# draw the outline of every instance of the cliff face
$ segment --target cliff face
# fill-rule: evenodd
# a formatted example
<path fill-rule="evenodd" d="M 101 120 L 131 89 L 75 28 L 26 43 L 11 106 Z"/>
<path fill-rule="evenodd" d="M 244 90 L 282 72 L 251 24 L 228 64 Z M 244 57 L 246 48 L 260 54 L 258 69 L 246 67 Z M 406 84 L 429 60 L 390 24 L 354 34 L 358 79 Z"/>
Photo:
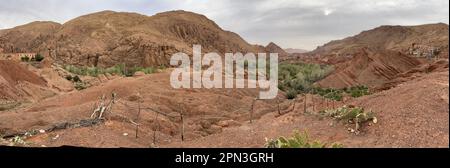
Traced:
<path fill-rule="evenodd" d="M 231 32 L 222 30 L 217 24 L 202 15 L 184 11 L 175 11 L 160 13 L 153 16 L 147 16 L 134 13 L 125 13 L 109 11 L 104 11 L 79 17 L 62 24 L 47 22 L 37 22 L 6 30 L 0 31 L 0 46 L 5 52 L 32 52 L 41 53 L 52 58 L 58 62 L 68 64 L 107 67 L 122 63 L 132 66 L 155 66 L 163 64 L 167 65 L 172 54 L 179 52 L 192 53 L 192 44 L 201 44 L 203 52 L 256 52 L 261 49 L 249 44 L 238 35 Z"/>
<path fill-rule="evenodd" d="M 439 23 L 437 24 L 430 24 L 415 26 L 381 26 L 372 30 L 364 31 L 357 35 L 340 40 L 335 40 L 317 48 L 316 50 L 312 51 L 312 54 L 316 54 L 325 55 L 330 54 L 337 55 L 351 55 L 360 49 L 366 47 L 377 50 L 388 50 L 399 51 L 405 54 L 410 54 L 410 51 L 421 47 L 430 48 L 435 48 L 440 50 L 439 57 L 448 57 L 448 44 L 449 30 L 447 24 Z"/>
<path fill-rule="evenodd" d="M 417 67 L 421 63 L 416 58 L 410 57 L 399 52 L 384 50 L 375 50 L 364 48 L 355 53 L 353 58 L 347 62 L 335 65 L 335 71 L 325 78 L 317 83 L 319 86 L 335 88 L 341 88 L 359 85 L 364 85 L 372 88 L 379 87 L 385 83 L 395 78 L 400 74 Z"/>

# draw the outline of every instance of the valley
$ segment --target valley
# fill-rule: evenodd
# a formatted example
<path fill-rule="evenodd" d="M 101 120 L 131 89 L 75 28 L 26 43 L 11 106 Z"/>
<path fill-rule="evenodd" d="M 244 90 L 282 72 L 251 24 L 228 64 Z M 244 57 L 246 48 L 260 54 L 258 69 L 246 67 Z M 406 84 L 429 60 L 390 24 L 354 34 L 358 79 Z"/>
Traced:
<path fill-rule="evenodd" d="M 288 52 L 272 42 L 267 45 L 250 44 L 237 34 L 223 29 L 213 21 L 200 14 L 184 11 L 173 11 L 160 13 L 150 16 L 134 13 L 104 11 L 78 17 L 62 24 L 54 22 L 34 22 L 13 28 L 0 31 L 0 145 L 32 147 L 48 147 L 71 146 L 102 148 L 113 148 L 224 147 L 258 148 L 281 145 L 276 140 L 281 137 L 292 137 L 296 131 L 305 133 L 312 144 L 321 147 L 339 146 L 348 148 L 369 147 L 449 147 L 449 98 L 448 25 L 442 23 L 413 26 L 381 26 L 341 40 L 332 41 L 309 52 L 292 49 Z M 193 58 L 192 45 L 202 45 L 202 53 L 216 52 L 223 57 L 225 53 L 279 53 L 278 94 L 274 99 L 258 100 L 259 89 L 238 88 L 214 89 L 199 88 L 177 89 L 171 87 L 170 76 L 175 67 L 170 65 L 170 58 L 174 53 L 183 52 Z M 244 82 L 254 82 L 249 78 Z M 38 54 L 44 58 L 38 60 Z"/>

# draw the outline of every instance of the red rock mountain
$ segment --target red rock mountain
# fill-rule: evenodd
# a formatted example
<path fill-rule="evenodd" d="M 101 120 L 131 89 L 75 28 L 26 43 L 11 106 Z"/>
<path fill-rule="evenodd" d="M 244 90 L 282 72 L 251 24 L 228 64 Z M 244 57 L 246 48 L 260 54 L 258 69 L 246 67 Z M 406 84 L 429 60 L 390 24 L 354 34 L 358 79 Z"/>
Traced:
<path fill-rule="evenodd" d="M 376 50 L 365 48 L 355 53 L 353 58 L 349 61 L 335 65 L 335 70 L 333 73 L 317 83 L 319 86 L 335 88 L 341 88 L 359 85 L 365 85 L 373 88 L 378 87 L 395 78 L 400 74 L 408 71 L 419 66 L 421 62 L 415 58 L 405 55 L 398 51 L 380 50 Z"/>
<path fill-rule="evenodd" d="M 201 44 L 203 53 L 213 51 L 221 53 L 230 52 L 258 52 L 259 48 L 248 43 L 235 33 L 223 30 L 215 23 L 202 15 L 184 11 L 173 11 L 161 13 L 152 16 L 148 16 L 135 13 L 128 13 L 108 11 L 104 11 L 79 17 L 62 24 L 50 22 L 36 22 L 1 31 L 0 36 L 0 47 L 6 52 L 36 52 L 51 57 L 59 63 L 107 67 L 120 63 L 125 63 L 130 66 L 135 65 L 146 66 L 168 64 L 171 54 L 179 52 L 192 53 L 192 44 Z"/>
<path fill-rule="evenodd" d="M 431 47 L 440 50 L 439 56 L 444 57 L 448 57 L 448 51 L 449 29 L 448 25 L 443 23 L 436 24 L 430 24 L 414 26 L 381 26 L 372 30 L 364 31 L 357 35 L 340 40 L 332 41 L 322 46 L 311 52 L 312 54 L 327 55 L 350 55 L 359 51 L 359 49 L 366 47 L 377 50 L 390 50 L 399 51 L 406 54 L 408 54 L 412 48 L 420 48 L 424 50 Z"/>
<path fill-rule="evenodd" d="M 423 66 L 423 64 L 432 64 L 431 60 L 422 59 L 432 53 L 434 58 L 448 59 L 448 30 L 448 25 L 440 23 L 438 24 L 431 24 L 415 26 L 382 26 L 371 30 L 365 31 L 357 35 L 340 40 L 332 41 L 324 45 L 309 53 L 310 57 L 321 63 L 331 64 L 335 66 L 335 70 L 327 77 L 316 84 L 324 87 L 340 88 L 358 85 L 365 85 L 374 88 L 383 88 L 387 83 L 391 83 L 402 74 L 411 72 Z M 443 65 L 448 67 L 448 60 Z"/>
<path fill-rule="evenodd" d="M 272 42 L 271 42 L 265 47 L 265 51 L 269 53 L 277 53 L 281 56 L 285 56 L 289 54 L 276 44 Z"/>

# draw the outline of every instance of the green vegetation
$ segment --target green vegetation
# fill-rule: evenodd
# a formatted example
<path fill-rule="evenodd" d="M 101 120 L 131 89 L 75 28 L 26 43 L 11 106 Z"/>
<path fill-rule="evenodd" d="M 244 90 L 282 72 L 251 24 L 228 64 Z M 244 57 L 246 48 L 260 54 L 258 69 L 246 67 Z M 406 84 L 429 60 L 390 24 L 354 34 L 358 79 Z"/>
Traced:
<path fill-rule="evenodd" d="M 75 89 L 80 90 L 86 89 L 87 88 L 87 84 L 80 79 L 78 75 L 74 76 L 68 75 L 69 76 L 64 77 L 68 80 L 74 83 L 74 85 Z"/>
<path fill-rule="evenodd" d="M 163 69 L 166 67 L 164 66 L 159 66 L 158 68 L 150 67 L 136 67 L 138 66 L 130 67 L 126 67 L 125 64 L 119 64 L 109 68 L 89 67 L 79 67 L 71 65 L 68 65 L 64 66 L 64 69 L 74 74 L 78 75 L 87 76 L 91 76 L 96 77 L 101 74 L 106 74 L 106 73 L 119 75 L 124 76 L 133 76 L 135 72 L 140 71 L 146 74 L 148 74 L 155 73 L 157 69 Z"/>
<path fill-rule="evenodd" d="M 291 89 L 287 91 L 286 94 L 287 98 L 290 99 L 295 99 L 297 96 L 298 92 L 296 90 L 292 89 Z"/>
<path fill-rule="evenodd" d="M 44 56 L 43 56 L 40 54 L 36 54 L 35 56 L 31 58 L 26 55 L 21 57 L 22 58 L 20 58 L 22 62 L 31 62 L 29 61 L 34 62 L 40 62 L 44 60 Z"/>
<path fill-rule="evenodd" d="M 282 137 L 280 137 L 274 140 L 267 140 L 266 138 L 266 142 L 265 147 L 270 148 L 330 148 L 328 147 L 335 148 L 341 148 L 344 146 L 341 144 L 334 143 L 330 145 L 326 144 L 328 143 L 323 143 L 319 141 L 315 140 L 311 140 L 306 132 L 301 133 L 301 134 L 296 131 L 293 136 L 293 137 L 288 138 Z"/>
<path fill-rule="evenodd" d="M 24 62 L 29 62 L 30 60 L 31 59 L 27 56 L 23 56 L 22 58 L 21 56 L 21 61 Z"/>
<path fill-rule="evenodd" d="M 328 88 L 321 88 L 317 87 L 312 89 L 310 93 L 315 94 L 317 94 L 328 99 L 339 101 L 341 101 L 343 98 L 344 94 L 348 94 L 350 96 L 355 98 L 370 94 L 369 89 L 367 86 L 355 86 L 353 87 L 340 89 Z"/>
<path fill-rule="evenodd" d="M 359 107 L 350 107 L 344 106 L 342 107 L 334 110 L 330 110 L 320 111 L 319 114 L 326 116 L 328 116 L 338 120 L 342 120 L 351 123 L 355 123 L 355 129 L 353 130 L 358 131 L 359 129 L 361 124 L 366 122 L 368 121 L 372 121 L 373 123 L 377 123 L 377 119 L 372 111 L 366 112 L 363 108 Z"/>
<path fill-rule="evenodd" d="M 34 58 L 31 59 L 31 61 L 33 61 L 40 62 L 44 60 L 44 58 L 41 54 L 37 53 L 39 54 L 36 54 Z"/>
<path fill-rule="evenodd" d="M 339 101 L 341 101 L 343 98 L 343 93 L 344 91 L 339 89 L 327 88 L 319 88 L 317 87 L 312 89 L 311 93 L 316 94 L 317 94 L 328 99 Z"/>
<path fill-rule="evenodd" d="M 367 86 L 353 86 L 355 87 L 345 88 L 342 90 L 351 96 L 355 98 L 370 94 L 369 89 Z"/>
<path fill-rule="evenodd" d="M 19 145 L 25 145 L 27 144 L 23 138 L 24 137 L 18 136 L 13 137 L 15 138 L 10 139 L 10 142 L 14 145 L 12 146 Z"/>
<path fill-rule="evenodd" d="M 335 69 L 331 66 L 314 64 L 306 64 L 302 63 L 292 64 L 283 63 L 279 65 L 279 88 L 284 91 L 293 90 L 297 91 L 297 93 L 306 93 L 310 91 L 313 83 L 324 78 L 331 72 Z"/>
<path fill-rule="evenodd" d="M 79 90 L 83 90 L 87 88 L 87 86 L 85 82 L 75 82 L 75 87 L 74 85 L 75 89 Z"/>
<path fill-rule="evenodd" d="M 370 94 L 368 86 L 357 86 L 346 88 L 341 89 L 327 88 L 313 87 L 313 83 L 318 81 L 324 78 L 331 73 L 335 69 L 331 66 L 325 65 L 311 64 L 299 63 L 295 64 L 281 63 L 279 66 L 279 89 L 286 92 L 288 99 L 293 99 L 299 94 L 309 93 L 312 94 L 317 94 L 328 99 L 339 101 L 343 100 L 344 94 L 348 94 L 350 96 L 355 98 Z"/>

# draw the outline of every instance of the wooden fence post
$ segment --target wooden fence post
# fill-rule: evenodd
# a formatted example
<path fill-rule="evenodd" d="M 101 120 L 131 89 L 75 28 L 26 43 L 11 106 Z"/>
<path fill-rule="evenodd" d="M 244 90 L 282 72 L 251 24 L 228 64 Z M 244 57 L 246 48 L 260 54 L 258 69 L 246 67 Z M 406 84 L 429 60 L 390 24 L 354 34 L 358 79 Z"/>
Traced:
<path fill-rule="evenodd" d="M 280 101 L 278 97 L 277 100 L 277 104 L 278 114 L 281 115 L 280 105 Z"/>
<path fill-rule="evenodd" d="M 253 121 L 253 114 L 255 102 L 256 102 L 256 98 L 254 99 L 253 99 L 251 107 L 250 116 L 250 123 L 254 122 Z"/>
<path fill-rule="evenodd" d="M 306 106 L 307 100 L 307 94 L 305 94 L 304 97 L 304 113 L 306 113 L 306 108 L 307 104 Z"/>
<path fill-rule="evenodd" d="M 141 111 L 140 98 L 138 100 L 138 111 L 136 119 L 136 124 L 135 137 L 137 140 L 138 136 L 139 124 L 140 115 Z"/>
<path fill-rule="evenodd" d="M 180 118 L 181 116 L 182 125 L 181 136 L 181 140 L 184 141 L 184 130 L 185 132 L 184 123 L 183 110 L 181 107 Z"/>
<path fill-rule="evenodd" d="M 156 145 L 156 131 L 160 129 L 160 125 L 158 124 L 160 124 L 158 120 L 158 117 L 159 113 L 156 113 L 155 120 L 155 121 L 157 124 L 157 128 L 155 128 L 153 135 L 153 144 Z"/>

